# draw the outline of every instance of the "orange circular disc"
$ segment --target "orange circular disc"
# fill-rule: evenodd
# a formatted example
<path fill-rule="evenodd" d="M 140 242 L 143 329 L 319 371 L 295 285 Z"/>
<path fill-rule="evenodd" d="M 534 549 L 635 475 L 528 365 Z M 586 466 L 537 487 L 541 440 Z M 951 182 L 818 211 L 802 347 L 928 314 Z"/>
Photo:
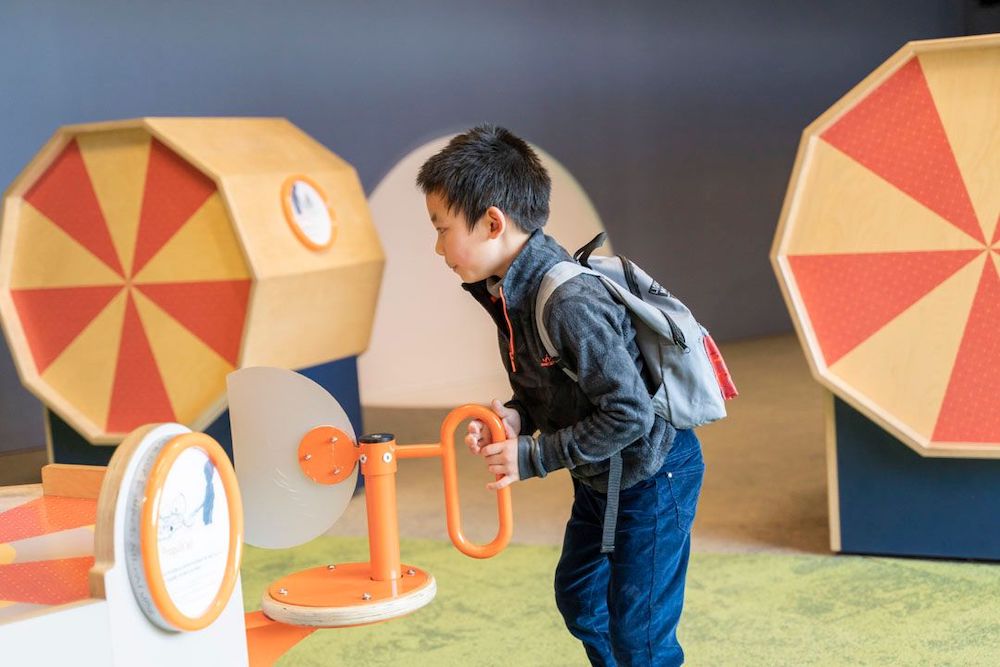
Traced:
<path fill-rule="evenodd" d="M 1000 321 L 1000 123 L 1000 35 L 909 43 L 805 130 L 772 251 L 772 261 L 815 377 L 827 388 L 922 455 L 1000 458 L 1000 347 L 996 344 Z"/>
<path fill-rule="evenodd" d="M 357 448 L 351 437 L 343 431 L 333 426 L 320 426 L 312 429 L 301 439 L 298 450 L 299 464 L 304 474 L 317 483 L 326 485 L 340 483 L 352 475 L 357 459 Z"/>
<path fill-rule="evenodd" d="M 283 623 L 321 627 L 342 627 L 368 624 L 405 615 L 428 604 L 436 594 L 436 580 L 427 572 L 410 565 L 402 565 L 402 575 L 398 580 L 372 581 L 370 562 L 321 566 L 286 576 L 270 585 L 262 600 L 262 609 L 268 617 Z"/>

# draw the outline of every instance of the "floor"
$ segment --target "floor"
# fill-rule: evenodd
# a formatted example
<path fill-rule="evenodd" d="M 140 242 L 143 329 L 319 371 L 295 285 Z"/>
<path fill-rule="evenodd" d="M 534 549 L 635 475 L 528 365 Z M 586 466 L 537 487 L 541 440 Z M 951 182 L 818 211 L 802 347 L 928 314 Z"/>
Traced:
<path fill-rule="evenodd" d="M 702 441 L 707 470 L 693 536 L 693 549 L 710 552 L 736 552 L 829 553 L 824 434 L 824 391 L 814 382 L 795 336 L 785 335 L 729 343 L 721 347 L 742 395 L 728 404 L 729 419 L 697 430 Z M 535 479 L 516 484 L 512 487 L 515 519 L 514 542 L 529 544 L 560 544 L 571 501 L 571 485 L 567 472 L 559 471 L 542 480 Z M 399 463 L 398 492 L 400 531 L 404 538 L 447 539 L 440 463 L 436 460 L 409 459 Z M 495 497 L 484 488 L 488 478 L 480 460 L 462 450 L 458 458 L 464 534 L 473 541 L 488 542 L 496 530 Z M 393 432 L 401 445 L 440 441 L 439 427 L 450 408 L 407 410 L 368 407 L 363 415 L 368 432 Z M 0 486 L 38 482 L 39 468 L 44 464 L 45 450 L 33 450 L 0 456 Z M 365 506 L 359 493 L 328 534 L 366 536 Z M 469 397 L 486 403 L 491 396 Z"/>

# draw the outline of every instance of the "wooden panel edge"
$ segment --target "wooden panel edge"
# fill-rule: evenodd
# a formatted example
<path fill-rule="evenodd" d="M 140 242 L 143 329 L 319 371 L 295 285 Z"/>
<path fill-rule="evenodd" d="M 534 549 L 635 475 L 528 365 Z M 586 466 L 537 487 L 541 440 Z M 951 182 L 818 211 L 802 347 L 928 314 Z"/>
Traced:
<path fill-rule="evenodd" d="M 114 545 L 117 501 L 123 485 L 128 468 L 133 456 L 147 434 L 159 424 L 149 424 L 132 431 L 121 443 L 112 458 L 103 479 L 98 500 L 94 537 L 94 564 L 88 575 L 91 598 L 106 599 L 105 575 L 115 564 Z"/>
<path fill-rule="evenodd" d="M 824 409 L 826 448 L 827 489 L 830 541 L 831 550 L 838 553 L 842 551 L 841 532 L 841 520 L 839 508 L 839 481 L 837 457 L 835 411 L 834 407 L 836 398 L 832 392 L 824 391 Z"/>

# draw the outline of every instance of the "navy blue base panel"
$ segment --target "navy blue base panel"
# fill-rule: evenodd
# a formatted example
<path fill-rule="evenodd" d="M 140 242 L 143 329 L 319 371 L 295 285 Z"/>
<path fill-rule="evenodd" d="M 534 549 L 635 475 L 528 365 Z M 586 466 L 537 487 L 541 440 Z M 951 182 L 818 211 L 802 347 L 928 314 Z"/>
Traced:
<path fill-rule="evenodd" d="M 347 414 L 357 435 L 364 434 L 361 412 L 356 356 L 311 367 L 298 371 L 323 387 L 336 398 Z M 51 433 L 53 458 L 56 463 L 91 465 L 107 465 L 115 450 L 115 446 L 95 446 L 91 444 L 58 416 L 46 409 L 46 417 Z M 205 431 L 221 445 L 232 460 L 232 441 L 229 411 L 225 410 Z"/>
<path fill-rule="evenodd" d="M 848 553 L 986 560 L 1000 560 L 1000 459 L 924 458 L 844 402 L 834 396 L 842 551 Z"/>
<path fill-rule="evenodd" d="M 68 424 L 52 411 L 45 408 L 45 418 L 51 437 L 52 462 L 63 464 L 88 465 L 107 466 L 116 448 L 114 445 L 92 445 Z"/>

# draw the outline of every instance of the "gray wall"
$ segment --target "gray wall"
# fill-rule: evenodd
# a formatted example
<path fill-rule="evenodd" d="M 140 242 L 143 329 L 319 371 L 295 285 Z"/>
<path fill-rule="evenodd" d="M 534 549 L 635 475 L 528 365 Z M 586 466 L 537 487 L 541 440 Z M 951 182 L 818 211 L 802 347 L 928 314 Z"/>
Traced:
<path fill-rule="evenodd" d="M 635 259 L 683 298 L 721 340 L 791 331 L 767 255 L 801 129 L 907 40 L 963 34 L 971 5 L 953 0 L 849 0 L 825 3 L 796 1 L 504 2 L 427 1 L 406 6 L 398 2 L 190 2 L 6 1 L 0 10 L 0 184 L 9 184 L 59 124 L 148 115 L 284 115 L 356 166 L 369 191 L 399 158 L 428 139 L 487 120 L 504 124 L 549 151 L 580 180 L 613 235 L 617 249 Z M 19 385 L 7 349 L 0 343 L 0 450 L 41 443 L 40 407 Z"/>

